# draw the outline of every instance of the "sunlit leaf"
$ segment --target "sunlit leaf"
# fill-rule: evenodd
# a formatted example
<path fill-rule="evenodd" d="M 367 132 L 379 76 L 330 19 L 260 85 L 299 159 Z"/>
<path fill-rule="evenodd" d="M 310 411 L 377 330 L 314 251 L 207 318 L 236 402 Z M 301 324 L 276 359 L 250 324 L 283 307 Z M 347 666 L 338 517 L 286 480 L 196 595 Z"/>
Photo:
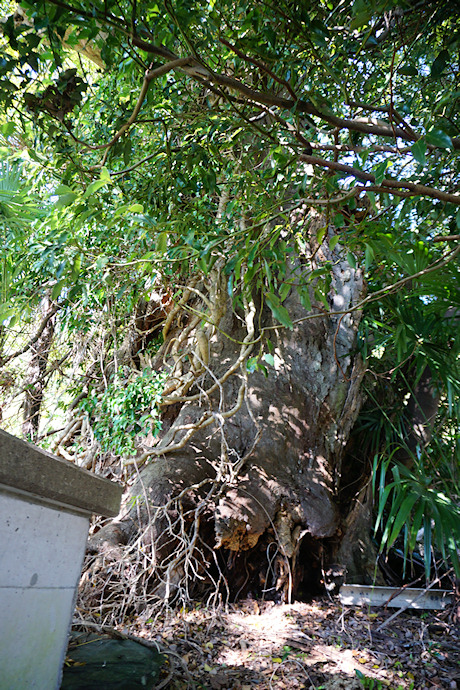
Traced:
<path fill-rule="evenodd" d="M 265 297 L 275 319 L 280 323 L 290 329 L 294 328 L 293 327 L 292 321 L 287 310 L 280 302 L 279 298 L 272 293 L 266 293 Z"/>

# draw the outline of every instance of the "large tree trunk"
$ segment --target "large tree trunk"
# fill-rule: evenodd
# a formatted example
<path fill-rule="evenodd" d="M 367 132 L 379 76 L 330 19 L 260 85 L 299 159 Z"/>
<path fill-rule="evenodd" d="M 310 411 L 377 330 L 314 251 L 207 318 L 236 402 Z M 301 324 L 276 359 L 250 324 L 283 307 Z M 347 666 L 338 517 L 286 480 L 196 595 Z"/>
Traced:
<path fill-rule="evenodd" d="M 118 524 L 103 529 L 93 538 L 93 548 L 139 538 L 145 554 L 149 551 L 158 596 L 188 595 L 210 585 L 227 589 L 232 598 L 253 592 L 271 598 L 289 599 L 297 589 L 319 580 L 323 564 L 324 544 L 340 541 L 342 517 L 338 508 L 338 486 L 347 438 L 362 404 L 361 384 L 365 366 L 355 351 L 360 311 L 350 311 L 364 295 L 361 271 L 352 269 L 336 247 L 331 257 L 333 276 L 330 295 L 331 311 L 346 312 L 331 316 L 317 307 L 309 314 L 301 305 L 295 289 L 284 302 L 294 324 L 293 330 L 278 327 L 267 308 L 246 304 L 245 315 L 233 312 L 229 301 L 215 331 L 209 331 L 210 352 L 205 374 L 187 392 L 193 399 L 181 404 L 181 395 L 169 409 L 170 426 L 129 492 L 128 509 Z M 258 327 L 271 328 L 263 334 L 272 341 L 274 365 L 248 375 L 246 365 L 249 350 L 255 352 Z M 227 292 L 223 284 L 213 297 L 215 303 Z M 291 273 L 294 280 L 299 267 Z"/>

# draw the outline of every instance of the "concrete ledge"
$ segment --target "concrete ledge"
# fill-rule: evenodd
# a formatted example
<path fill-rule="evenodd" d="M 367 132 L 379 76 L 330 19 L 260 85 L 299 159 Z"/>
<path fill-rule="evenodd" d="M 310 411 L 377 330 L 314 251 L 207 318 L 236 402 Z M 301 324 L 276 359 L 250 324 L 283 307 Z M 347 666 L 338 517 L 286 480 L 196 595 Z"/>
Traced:
<path fill-rule="evenodd" d="M 108 518 L 118 515 L 123 490 L 120 485 L 95 475 L 53 455 L 0 429 L 0 484 L 10 488 L 30 493 L 43 500 L 56 501 L 86 512 L 98 514 Z"/>

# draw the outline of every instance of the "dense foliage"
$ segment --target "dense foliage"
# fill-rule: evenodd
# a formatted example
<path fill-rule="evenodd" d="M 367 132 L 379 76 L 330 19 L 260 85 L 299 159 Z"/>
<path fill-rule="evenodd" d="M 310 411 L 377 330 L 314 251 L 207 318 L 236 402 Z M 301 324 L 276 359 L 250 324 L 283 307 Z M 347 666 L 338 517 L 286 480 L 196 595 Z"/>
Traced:
<path fill-rule="evenodd" d="M 322 0 L 316 3 L 166 0 L 162 2 L 25 0 L 4 22 L 0 68 L 2 183 L 0 190 L 3 253 L 0 316 L 4 349 L 0 357 L 6 368 L 15 363 L 39 328 L 38 309 L 45 297 L 56 305 L 61 336 L 55 345 L 55 362 L 67 353 L 75 361 L 47 370 L 50 387 L 63 391 L 63 410 L 82 410 L 73 401 L 83 399 L 103 449 L 124 455 L 136 449 L 124 423 L 145 435 L 155 416 L 161 386 L 147 374 L 128 374 L 120 385 L 119 347 L 138 312 L 138 304 L 159 294 L 160 309 L 176 302 L 200 279 L 209 291 L 218 271 L 237 310 L 255 291 L 284 329 L 294 327 L 284 301 L 294 288 L 311 318 L 330 311 L 330 265 L 312 250 L 312 244 L 344 247 L 350 266 L 365 270 L 367 291 L 358 307 L 364 310 L 359 346 L 368 364 L 368 404 L 359 424 L 368 436 L 367 466 L 375 462 L 379 502 L 378 520 L 387 519 L 383 542 L 388 547 L 405 528 L 405 552 L 413 550 L 417 531 L 425 526 L 425 554 L 431 553 L 431 517 L 438 546 L 453 555 L 460 540 L 458 513 L 459 290 L 460 174 L 460 33 L 456 2 L 401 0 Z M 410 448 L 407 439 L 407 400 L 428 368 L 440 402 L 433 438 Z M 248 363 L 248 371 L 272 365 L 272 349 L 268 333 Z M 139 387 L 147 381 L 154 389 L 154 408 L 135 397 L 151 389 Z M 22 387 L 3 374 L 5 396 L 12 398 Z M 140 371 L 148 366 L 161 338 L 135 364 Z M 115 434 L 109 411 L 128 409 Z M 412 457 L 402 470 L 394 469 L 401 447 Z M 323 219 L 313 238 L 309 230 L 313 212 Z M 203 322 L 212 320 L 212 303 L 198 313 Z M 290 261 L 301 262 L 300 278 L 289 271 Z"/>

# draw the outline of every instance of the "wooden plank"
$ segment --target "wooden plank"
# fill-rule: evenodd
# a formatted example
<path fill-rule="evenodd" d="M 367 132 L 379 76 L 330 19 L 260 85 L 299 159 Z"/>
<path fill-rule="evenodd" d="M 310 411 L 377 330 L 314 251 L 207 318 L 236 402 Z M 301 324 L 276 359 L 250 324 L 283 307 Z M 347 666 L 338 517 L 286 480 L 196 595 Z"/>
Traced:
<path fill-rule="evenodd" d="M 354 605 L 386 606 L 396 608 L 406 608 L 432 610 L 443 609 L 453 602 L 453 598 L 452 593 L 446 590 L 428 590 L 421 588 L 407 588 L 403 590 L 399 588 L 377 586 L 355 585 L 342 585 L 339 593 L 339 597 L 342 604 L 347 606 Z"/>

